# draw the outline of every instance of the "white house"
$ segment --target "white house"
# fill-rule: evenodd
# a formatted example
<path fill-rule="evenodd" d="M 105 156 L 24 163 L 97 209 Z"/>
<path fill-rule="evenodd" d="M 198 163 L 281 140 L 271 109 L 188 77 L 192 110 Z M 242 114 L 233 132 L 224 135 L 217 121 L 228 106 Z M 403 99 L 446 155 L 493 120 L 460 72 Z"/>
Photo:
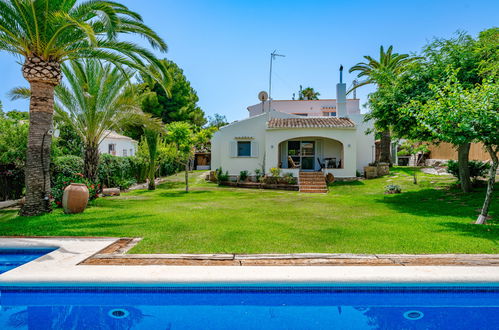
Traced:
<path fill-rule="evenodd" d="M 105 131 L 104 136 L 102 140 L 99 145 L 99 152 L 102 154 L 109 154 L 122 157 L 131 156 L 135 155 L 138 149 L 138 142 L 129 137 L 119 134 L 114 131 Z"/>
<path fill-rule="evenodd" d="M 292 172 L 295 177 L 299 177 L 299 172 L 310 171 L 321 171 L 325 174 L 331 173 L 338 178 L 348 178 L 355 177 L 357 171 L 362 173 L 364 167 L 374 160 L 374 150 L 375 142 L 373 134 L 366 134 L 366 130 L 373 127 L 372 122 L 364 123 L 364 115 L 360 113 L 359 99 L 346 99 L 346 84 L 340 81 L 337 88 L 337 99 L 311 100 L 273 100 L 248 107 L 249 118 L 232 123 L 220 129 L 212 138 L 212 169 L 221 168 L 232 176 L 239 175 L 240 171 L 246 170 L 254 174 L 254 169 L 262 169 L 268 174 L 271 168 L 281 168 L 283 173 Z"/>

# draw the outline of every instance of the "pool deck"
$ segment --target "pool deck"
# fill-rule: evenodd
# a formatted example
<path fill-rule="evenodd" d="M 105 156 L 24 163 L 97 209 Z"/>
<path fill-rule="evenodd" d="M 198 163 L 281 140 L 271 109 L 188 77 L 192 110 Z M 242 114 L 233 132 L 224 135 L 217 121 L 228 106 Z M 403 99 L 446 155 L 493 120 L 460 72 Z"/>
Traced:
<path fill-rule="evenodd" d="M 221 254 L 208 255 L 204 254 L 175 255 L 169 254 L 133 255 L 126 253 L 139 239 L 127 238 L 42 237 L 38 238 L 18 237 L 0 237 L 0 247 L 58 247 L 58 249 L 33 261 L 0 275 L 0 286 L 83 285 L 138 285 L 253 284 L 260 283 L 277 284 L 305 283 L 309 284 L 384 283 L 440 283 L 451 284 L 470 283 L 495 284 L 499 283 L 499 254 L 478 255 L 456 254 L 434 255 L 396 255 L 312 254 L 278 254 L 256 255 Z"/>

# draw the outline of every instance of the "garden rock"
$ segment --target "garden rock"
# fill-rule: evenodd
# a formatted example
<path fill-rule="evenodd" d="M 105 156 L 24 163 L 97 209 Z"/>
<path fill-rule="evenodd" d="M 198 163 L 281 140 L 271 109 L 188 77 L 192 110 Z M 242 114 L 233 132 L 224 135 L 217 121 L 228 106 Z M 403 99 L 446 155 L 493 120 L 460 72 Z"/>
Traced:
<path fill-rule="evenodd" d="M 102 192 L 102 196 L 104 197 L 111 196 L 120 196 L 120 189 L 118 188 L 104 188 Z"/>

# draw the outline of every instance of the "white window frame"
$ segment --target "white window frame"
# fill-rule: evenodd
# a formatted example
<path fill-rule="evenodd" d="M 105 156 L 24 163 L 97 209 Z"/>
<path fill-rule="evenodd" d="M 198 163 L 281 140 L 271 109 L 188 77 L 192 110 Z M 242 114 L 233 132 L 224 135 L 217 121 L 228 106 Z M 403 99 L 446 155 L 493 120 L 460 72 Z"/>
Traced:
<path fill-rule="evenodd" d="M 258 158 L 259 149 L 258 146 L 258 142 L 250 140 L 235 140 L 230 142 L 229 147 L 229 153 L 232 158 Z M 238 144 L 239 142 L 243 142 L 250 143 L 250 154 L 247 156 L 240 156 L 238 152 L 239 151 Z"/>

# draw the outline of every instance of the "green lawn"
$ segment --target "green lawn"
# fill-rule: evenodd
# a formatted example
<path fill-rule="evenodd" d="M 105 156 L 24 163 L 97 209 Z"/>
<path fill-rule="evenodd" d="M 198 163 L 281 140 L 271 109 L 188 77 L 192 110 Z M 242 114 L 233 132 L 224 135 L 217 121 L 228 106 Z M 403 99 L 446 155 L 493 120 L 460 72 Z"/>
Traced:
<path fill-rule="evenodd" d="M 499 224 L 494 219 L 484 226 L 473 225 L 484 198 L 484 188 L 466 196 L 455 188 L 449 188 L 455 182 L 452 178 L 420 174 L 420 185 L 412 184 L 411 169 L 397 168 L 385 178 L 347 183 L 334 183 L 327 195 L 302 194 L 295 192 L 227 188 L 204 182 L 199 172 L 192 176 L 193 187 L 190 193 L 183 192 L 182 173 L 152 192 L 143 190 L 124 194 L 119 197 L 97 199 L 82 215 L 65 215 L 59 209 L 48 215 L 31 218 L 18 217 L 15 211 L 0 211 L 0 234 L 5 235 L 50 235 L 140 237 L 144 238 L 130 253 L 280 253 L 303 252 L 358 253 L 499 253 Z M 403 189 L 403 194 L 383 195 L 385 185 L 398 183 Z M 497 219 L 499 209 L 496 197 L 492 204 L 491 215 Z"/>

